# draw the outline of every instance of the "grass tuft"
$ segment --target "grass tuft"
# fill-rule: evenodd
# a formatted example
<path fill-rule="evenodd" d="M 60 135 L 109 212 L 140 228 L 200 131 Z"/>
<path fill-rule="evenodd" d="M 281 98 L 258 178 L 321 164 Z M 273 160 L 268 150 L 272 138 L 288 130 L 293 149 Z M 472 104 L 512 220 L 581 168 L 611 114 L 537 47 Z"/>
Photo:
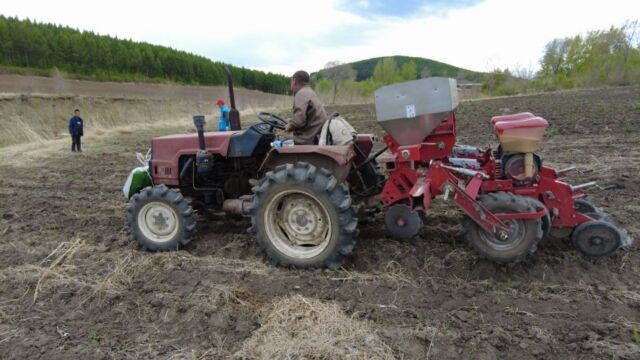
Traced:
<path fill-rule="evenodd" d="M 100 343 L 105 337 L 105 333 L 101 330 L 95 330 L 89 333 L 89 339 L 98 343 Z"/>
<path fill-rule="evenodd" d="M 640 345 L 640 331 L 637 326 L 636 328 L 635 325 L 632 330 L 632 334 L 633 342 L 638 345 Z"/>

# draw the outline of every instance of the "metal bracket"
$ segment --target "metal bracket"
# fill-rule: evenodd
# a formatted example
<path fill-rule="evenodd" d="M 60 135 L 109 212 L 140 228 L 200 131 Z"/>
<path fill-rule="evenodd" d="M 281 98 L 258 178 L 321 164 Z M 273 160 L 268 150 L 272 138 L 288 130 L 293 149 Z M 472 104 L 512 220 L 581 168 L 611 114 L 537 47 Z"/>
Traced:
<path fill-rule="evenodd" d="M 572 184 L 571 189 L 574 193 L 576 190 L 583 189 L 591 187 L 595 187 L 599 189 L 600 190 L 608 190 L 617 189 L 621 186 L 617 184 L 613 184 L 605 186 L 600 186 L 596 181 L 592 181 L 590 182 L 589 182 L 577 185 L 573 185 Z"/>

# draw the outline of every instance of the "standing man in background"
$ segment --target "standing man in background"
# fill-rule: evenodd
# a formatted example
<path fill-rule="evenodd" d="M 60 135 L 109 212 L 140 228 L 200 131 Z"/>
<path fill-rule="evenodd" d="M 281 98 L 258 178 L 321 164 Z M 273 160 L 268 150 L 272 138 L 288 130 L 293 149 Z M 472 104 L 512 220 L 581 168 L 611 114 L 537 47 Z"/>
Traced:
<path fill-rule="evenodd" d="M 226 106 L 224 101 L 222 98 L 218 98 L 217 102 L 216 103 L 220 110 L 219 131 L 225 131 L 229 130 L 230 126 L 229 119 L 229 113 L 230 109 Z"/>
<path fill-rule="evenodd" d="M 318 136 L 328 118 L 325 110 L 317 95 L 309 85 L 309 74 L 305 71 L 301 70 L 294 73 L 291 82 L 291 89 L 294 96 L 293 115 L 285 129 L 288 132 L 293 132 L 293 139 L 295 144 L 300 145 L 307 145 L 318 144 Z"/>
<path fill-rule="evenodd" d="M 74 112 L 74 116 L 69 119 L 68 129 L 70 134 L 72 138 L 72 152 L 76 151 L 81 152 L 81 138 L 83 135 L 83 120 L 80 116 L 80 110 L 75 108 Z"/>

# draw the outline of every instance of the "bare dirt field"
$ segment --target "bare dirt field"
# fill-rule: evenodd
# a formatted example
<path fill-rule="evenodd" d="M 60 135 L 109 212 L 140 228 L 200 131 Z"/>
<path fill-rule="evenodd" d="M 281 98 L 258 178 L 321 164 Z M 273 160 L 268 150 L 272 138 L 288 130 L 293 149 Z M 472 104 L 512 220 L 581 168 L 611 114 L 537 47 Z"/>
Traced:
<path fill-rule="evenodd" d="M 126 202 L 121 193 L 122 182 L 135 163 L 134 151 L 147 150 L 152 136 L 193 130 L 187 125 L 176 128 L 117 133 L 88 140 L 83 154 L 70 153 L 67 143 L 55 143 L 41 153 L 37 147 L 4 158 L 0 164 L 0 358 L 23 359 L 139 359 L 297 358 L 504 359 L 640 359 L 640 257 L 637 243 L 602 260 L 583 258 L 568 241 L 543 242 L 532 261 L 515 265 L 497 265 L 480 259 L 462 242 L 462 215 L 452 204 L 435 201 L 419 236 L 407 242 L 389 238 L 379 217 L 363 224 L 353 255 L 340 270 L 299 271 L 271 267 L 266 259 L 255 253 L 254 239 L 246 234 L 247 220 L 199 216 L 197 237 L 182 251 L 158 254 L 142 252 L 129 239 L 124 224 Z M 640 239 L 640 87 L 557 93 L 461 103 L 457 111 L 460 142 L 482 146 L 496 145 L 489 120 L 492 115 L 530 110 L 551 122 L 541 155 L 551 166 L 564 167 L 573 164 L 593 172 L 572 175 L 572 183 L 593 180 L 622 187 L 613 191 L 592 191 L 591 200 L 606 210 L 633 238 Z M 359 131 L 381 133 L 370 104 L 329 109 L 343 112 Z"/>

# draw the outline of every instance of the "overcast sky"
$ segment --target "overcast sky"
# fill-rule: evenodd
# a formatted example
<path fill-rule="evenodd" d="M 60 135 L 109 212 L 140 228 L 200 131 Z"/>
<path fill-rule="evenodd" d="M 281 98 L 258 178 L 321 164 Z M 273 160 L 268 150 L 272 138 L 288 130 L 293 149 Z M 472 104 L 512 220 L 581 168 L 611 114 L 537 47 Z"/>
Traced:
<path fill-rule="evenodd" d="M 49 1 L 19 0 L 1 0 L 0 14 L 65 25 L 75 28 L 167 46 L 201 55 L 217 61 L 290 75 L 299 68 L 314 72 L 333 60 L 345 62 L 390 55 L 405 55 L 429 58 L 472 70 L 489 71 L 497 67 L 538 69 L 538 62 L 546 43 L 554 39 L 607 28 L 640 17 L 640 0 L 579 1 L 551 0 L 520 1 L 516 0 L 406 0 L 391 1 L 369 0 L 350 1 L 336 0 L 278 0 L 250 1 L 246 0 L 204 1 L 187 0 L 166 2 L 162 1 L 109 0 L 100 2 L 63 0 Z"/>

